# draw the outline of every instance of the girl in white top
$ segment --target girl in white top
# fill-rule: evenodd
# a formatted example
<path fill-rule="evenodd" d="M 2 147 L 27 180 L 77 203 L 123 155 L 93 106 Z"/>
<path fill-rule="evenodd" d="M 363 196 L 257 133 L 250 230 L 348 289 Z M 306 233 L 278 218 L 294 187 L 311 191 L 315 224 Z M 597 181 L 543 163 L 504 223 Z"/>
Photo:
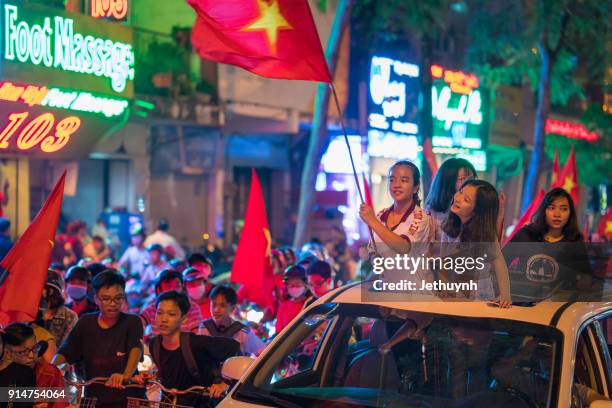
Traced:
<path fill-rule="evenodd" d="M 360 216 L 373 232 L 375 246 L 370 242 L 369 248 L 370 252 L 382 257 L 391 258 L 401 255 L 414 253 L 420 255 L 424 249 L 424 244 L 430 242 L 433 237 L 433 231 L 430 224 L 429 216 L 420 208 L 418 195 L 420 183 L 420 173 L 417 167 L 410 161 L 398 161 L 389 169 L 389 192 L 393 200 L 392 205 L 376 214 L 372 208 L 366 204 L 362 204 L 360 208 Z M 430 279 L 423 271 L 417 271 L 411 275 L 414 280 L 425 279 Z M 424 243 L 416 247 L 415 243 Z M 407 271 L 400 271 L 405 276 Z"/>
<path fill-rule="evenodd" d="M 417 167 L 410 161 L 398 161 L 389 169 L 389 192 L 393 200 L 393 204 L 376 214 L 372 208 L 366 204 L 362 204 L 360 208 L 360 218 L 373 230 L 375 243 L 382 243 L 392 251 L 399 254 L 408 254 L 411 250 L 411 244 L 415 242 L 429 242 L 431 233 L 429 216 L 418 205 L 420 201 L 418 195 L 420 184 L 420 173 Z"/>

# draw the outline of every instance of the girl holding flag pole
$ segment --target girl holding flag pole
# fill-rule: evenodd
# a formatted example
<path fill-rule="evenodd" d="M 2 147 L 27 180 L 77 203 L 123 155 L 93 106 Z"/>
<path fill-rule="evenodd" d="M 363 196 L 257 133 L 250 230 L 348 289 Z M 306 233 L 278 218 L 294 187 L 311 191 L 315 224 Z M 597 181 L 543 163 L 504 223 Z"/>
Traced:
<path fill-rule="evenodd" d="M 409 161 L 401 160 L 392 165 L 389 171 L 389 193 L 393 200 L 393 204 L 376 214 L 370 205 L 362 204 L 360 208 L 360 217 L 373 231 L 374 240 L 381 256 L 393 257 L 397 254 L 408 254 L 412 248 L 412 244 L 417 242 L 426 243 L 431 241 L 433 232 L 431 228 L 429 217 L 423 209 L 419 206 L 420 200 L 418 196 L 420 184 L 420 173 L 416 165 Z"/>

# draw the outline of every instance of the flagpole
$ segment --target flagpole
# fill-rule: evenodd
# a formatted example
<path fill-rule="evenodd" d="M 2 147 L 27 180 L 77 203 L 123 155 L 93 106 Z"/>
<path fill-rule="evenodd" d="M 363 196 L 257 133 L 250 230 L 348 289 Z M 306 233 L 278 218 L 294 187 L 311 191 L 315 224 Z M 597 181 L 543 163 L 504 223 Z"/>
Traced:
<path fill-rule="evenodd" d="M 338 96 L 333 82 L 330 82 L 329 85 L 331 89 L 338 113 L 340 122 L 348 152 L 352 168 L 355 181 L 358 191 L 361 203 L 361 205 L 365 203 L 358 176 L 354 161 L 351 150 L 346 128 L 344 122 L 343 113 L 341 109 Z M 369 235 L 375 252 L 377 253 L 377 247 L 374 238 L 372 228 L 368 226 Z"/>

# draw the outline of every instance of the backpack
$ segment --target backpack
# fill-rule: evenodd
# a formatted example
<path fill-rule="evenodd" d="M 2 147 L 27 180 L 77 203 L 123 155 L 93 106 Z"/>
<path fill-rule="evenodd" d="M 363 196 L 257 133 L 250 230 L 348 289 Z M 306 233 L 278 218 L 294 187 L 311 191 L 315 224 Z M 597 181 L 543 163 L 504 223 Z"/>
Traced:
<path fill-rule="evenodd" d="M 190 374 L 197 379 L 199 383 L 203 383 L 197 364 L 192 351 L 190 338 L 192 334 L 189 332 L 181 332 L 180 337 L 180 346 L 183 359 Z M 150 349 L 152 359 L 156 366 L 161 370 L 160 363 L 161 341 L 162 340 L 161 336 L 156 336 L 151 340 Z"/>
<path fill-rule="evenodd" d="M 237 333 L 246 328 L 245 325 L 238 321 L 234 321 L 226 330 L 220 331 L 214 322 L 212 318 L 210 318 L 202 322 L 202 325 L 207 329 L 211 336 L 224 337 L 233 338 Z"/>

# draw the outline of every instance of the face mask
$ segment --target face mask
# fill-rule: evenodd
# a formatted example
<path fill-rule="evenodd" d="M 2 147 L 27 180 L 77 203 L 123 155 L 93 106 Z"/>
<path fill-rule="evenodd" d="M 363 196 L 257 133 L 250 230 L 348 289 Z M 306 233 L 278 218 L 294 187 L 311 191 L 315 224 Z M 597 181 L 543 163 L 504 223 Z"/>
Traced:
<path fill-rule="evenodd" d="M 205 294 L 206 288 L 204 285 L 199 285 L 201 286 L 187 288 L 187 292 L 190 298 L 194 300 L 198 300 L 202 298 Z"/>
<path fill-rule="evenodd" d="M 296 299 L 303 295 L 303 294 L 305 291 L 305 287 L 301 286 L 303 287 L 294 287 L 288 288 L 288 295 L 292 298 Z"/>
<path fill-rule="evenodd" d="M 80 300 L 84 298 L 87 294 L 87 288 L 86 286 L 74 285 L 69 284 L 67 287 L 66 291 L 69 297 L 74 300 Z"/>

